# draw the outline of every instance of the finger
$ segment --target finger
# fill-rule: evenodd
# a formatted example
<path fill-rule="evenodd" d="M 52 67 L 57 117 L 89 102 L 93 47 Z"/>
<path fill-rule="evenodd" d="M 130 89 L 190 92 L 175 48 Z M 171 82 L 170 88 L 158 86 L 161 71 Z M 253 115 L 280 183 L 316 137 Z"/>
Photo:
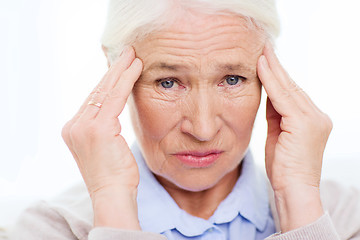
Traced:
<path fill-rule="evenodd" d="M 274 74 L 278 79 L 282 87 L 290 93 L 303 112 L 307 112 L 315 110 L 316 111 L 320 111 L 313 102 L 310 98 L 304 91 L 301 87 L 300 87 L 294 82 L 286 71 L 282 66 L 279 60 L 276 55 L 272 46 L 268 41 L 265 45 L 263 52 L 268 62 L 270 68 Z"/>
<path fill-rule="evenodd" d="M 296 94 L 297 92 L 302 93 L 303 91 L 291 78 L 281 64 L 278 58 L 275 53 L 273 48 L 270 42 L 266 42 L 263 52 L 268 62 L 269 67 L 274 74 L 278 79 L 280 84 L 283 88 L 284 89 Z"/>
<path fill-rule="evenodd" d="M 283 88 L 289 88 L 289 87 L 292 83 L 291 84 L 292 81 L 288 74 L 282 66 L 278 58 L 275 53 L 273 48 L 270 42 L 266 42 L 263 51 L 263 55 L 267 58 L 268 62 L 270 68 L 273 72 L 275 76 L 279 78 L 279 82 Z"/>
<path fill-rule="evenodd" d="M 102 108 L 97 117 L 100 120 L 117 118 L 123 110 L 126 103 L 127 99 L 131 92 L 135 83 L 140 76 L 142 71 L 143 65 L 140 59 L 136 58 L 128 69 L 124 71 L 116 85 L 108 95 L 103 104 Z"/>
<path fill-rule="evenodd" d="M 282 88 L 281 83 L 280 85 L 279 80 L 274 74 L 270 68 L 266 58 L 263 54 L 258 61 L 258 65 L 257 69 L 259 78 L 274 108 L 281 116 L 285 117 L 294 114 L 299 110 L 297 106 L 289 92 Z"/>
<path fill-rule="evenodd" d="M 105 75 L 101 81 L 88 98 L 88 102 L 84 102 L 84 109 L 81 115 L 81 119 L 91 119 L 95 118 L 103 104 L 109 92 L 113 89 L 120 77 L 129 67 L 133 61 L 135 57 L 135 53 L 133 47 L 126 47 L 123 53 L 119 59 L 110 67 L 108 72 Z"/>
<path fill-rule="evenodd" d="M 114 86 L 114 82 L 118 79 L 120 74 L 131 64 L 132 60 L 135 56 L 134 51 L 132 47 L 126 46 L 117 61 L 114 62 L 110 67 L 108 71 L 101 81 L 98 84 L 87 98 L 73 118 L 67 122 L 62 131 L 62 136 L 65 142 L 76 160 L 78 158 L 73 148 L 72 139 L 71 141 L 70 132 L 72 127 L 78 120 L 83 113 L 85 109 L 90 107 L 95 108 L 97 106 L 89 106 L 88 104 L 90 100 L 96 103 L 96 102 L 101 103 L 106 95 L 106 91 L 108 91 Z M 98 111 L 96 108 L 94 111 Z"/>
<path fill-rule="evenodd" d="M 111 90 L 115 85 L 117 81 L 123 72 L 130 66 L 133 61 L 135 57 L 135 52 L 132 46 L 126 46 L 120 56 L 110 67 L 108 71 L 95 89 L 95 90 L 100 89 L 105 92 L 107 92 Z"/>
<path fill-rule="evenodd" d="M 275 146 L 282 131 L 281 126 L 280 128 L 282 118 L 280 114 L 276 112 L 269 98 L 267 98 L 266 113 L 267 124 L 268 126 L 268 130 L 265 148 L 265 160 L 266 168 L 268 172 L 271 176 L 271 167 L 273 163 L 272 160 L 274 159 L 275 153 L 275 148 L 272 146 Z"/>
<path fill-rule="evenodd" d="M 128 46 L 126 46 L 123 51 L 120 55 L 118 59 L 110 66 L 107 72 L 102 79 L 93 90 L 86 99 L 80 108 L 75 116 L 78 117 L 82 114 L 87 106 L 89 101 L 93 98 L 93 95 L 101 91 L 106 91 L 110 89 L 114 86 L 114 81 L 116 81 L 121 73 L 127 69 L 135 56 L 135 54 L 132 47 Z"/>
<path fill-rule="evenodd" d="M 269 98 L 267 98 L 266 113 L 266 117 L 268 125 L 268 134 L 275 135 L 279 135 L 281 132 L 280 124 L 281 122 L 281 116 L 275 109 Z"/>

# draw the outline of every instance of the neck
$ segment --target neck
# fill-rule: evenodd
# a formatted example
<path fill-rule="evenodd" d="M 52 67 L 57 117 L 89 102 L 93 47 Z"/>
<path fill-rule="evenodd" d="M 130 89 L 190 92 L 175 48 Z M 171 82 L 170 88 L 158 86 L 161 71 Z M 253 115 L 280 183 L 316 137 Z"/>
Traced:
<path fill-rule="evenodd" d="M 180 188 L 172 183 L 161 177 L 157 177 L 159 181 L 166 190 L 175 201 L 181 209 L 185 210 L 188 213 L 199 218 L 208 219 L 212 216 L 219 205 L 228 195 L 232 190 L 237 181 L 240 174 L 240 166 L 235 169 L 226 175 L 214 186 L 208 189 L 202 191 L 194 192 L 188 191 Z"/>

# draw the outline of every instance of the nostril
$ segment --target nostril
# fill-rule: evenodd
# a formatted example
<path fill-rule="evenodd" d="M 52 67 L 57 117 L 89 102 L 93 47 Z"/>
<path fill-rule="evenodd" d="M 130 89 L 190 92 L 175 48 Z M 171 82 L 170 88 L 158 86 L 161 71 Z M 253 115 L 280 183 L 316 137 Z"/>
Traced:
<path fill-rule="evenodd" d="M 206 141 L 210 141 L 214 139 L 220 130 L 220 126 L 216 123 L 216 119 L 202 119 L 198 117 L 193 117 L 195 118 L 184 120 L 181 127 L 181 131 L 186 134 L 189 135 L 194 138 L 198 141 L 204 142 Z"/>
<path fill-rule="evenodd" d="M 205 142 L 206 141 L 210 141 L 214 139 L 217 134 L 218 130 L 214 128 L 204 128 L 199 131 L 197 131 L 194 135 L 197 139 L 197 140 Z"/>

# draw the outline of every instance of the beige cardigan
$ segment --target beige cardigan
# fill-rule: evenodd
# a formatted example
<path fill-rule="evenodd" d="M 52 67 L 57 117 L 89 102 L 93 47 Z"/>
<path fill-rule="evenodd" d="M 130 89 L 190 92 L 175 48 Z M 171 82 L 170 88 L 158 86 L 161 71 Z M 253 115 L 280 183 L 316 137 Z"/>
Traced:
<path fill-rule="evenodd" d="M 50 203 L 42 202 L 24 211 L 13 228 L 7 239 L 14 240 L 77 240 L 165 240 L 167 239 L 160 234 L 137 231 L 126 231 L 117 229 L 105 228 L 92 228 L 93 216 L 91 202 L 85 186 L 82 184 L 73 188 L 56 200 Z M 265 239 L 268 240 L 290 240 L 301 239 L 332 240 L 345 239 L 360 240 L 360 191 L 352 188 L 345 188 L 333 182 L 324 182 L 321 186 L 321 197 L 326 213 L 314 223 L 284 234 L 277 233 Z M 270 204 L 278 232 L 279 230 L 279 224 L 274 202 L 273 194 L 270 190 Z"/>

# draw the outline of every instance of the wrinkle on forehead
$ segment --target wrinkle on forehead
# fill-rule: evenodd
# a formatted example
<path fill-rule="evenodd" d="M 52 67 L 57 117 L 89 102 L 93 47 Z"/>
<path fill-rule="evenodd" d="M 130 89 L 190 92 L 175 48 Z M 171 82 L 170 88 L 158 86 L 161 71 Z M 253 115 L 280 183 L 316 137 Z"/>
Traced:
<path fill-rule="evenodd" d="M 187 13 L 183 18 L 160 31 L 150 34 L 147 39 L 148 42 L 160 41 L 164 46 L 169 45 L 174 46 L 176 42 L 178 48 L 186 47 L 190 49 L 199 49 L 219 43 L 222 44 L 221 40 L 225 39 L 229 42 L 237 43 L 240 41 L 248 41 L 249 39 L 254 37 L 260 40 L 261 36 L 260 32 L 254 29 L 249 27 L 249 22 L 242 17 L 237 15 L 212 15 L 198 14 L 198 15 Z M 193 43 L 190 46 L 189 43 Z"/>
<path fill-rule="evenodd" d="M 184 15 L 182 21 L 177 21 L 161 31 L 151 34 L 145 39 L 135 44 L 135 48 L 138 56 L 144 61 L 144 72 L 153 64 L 157 64 L 172 59 L 172 63 L 180 61 L 182 65 L 196 66 L 200 70 L 205 65 L 213 65 L 216 59 L 224 61 L 230 61 L 235 58 L 242 59 L 242 64 L 248 68 L 252 67 L 255 72 L 256 62 L 257 58 L 260 56 L 265 40 L 260 32 L 248 27 L 248 22 L 243 18 L 237 15 L 215 15 L 195 14 L 190 12 Z"/>

